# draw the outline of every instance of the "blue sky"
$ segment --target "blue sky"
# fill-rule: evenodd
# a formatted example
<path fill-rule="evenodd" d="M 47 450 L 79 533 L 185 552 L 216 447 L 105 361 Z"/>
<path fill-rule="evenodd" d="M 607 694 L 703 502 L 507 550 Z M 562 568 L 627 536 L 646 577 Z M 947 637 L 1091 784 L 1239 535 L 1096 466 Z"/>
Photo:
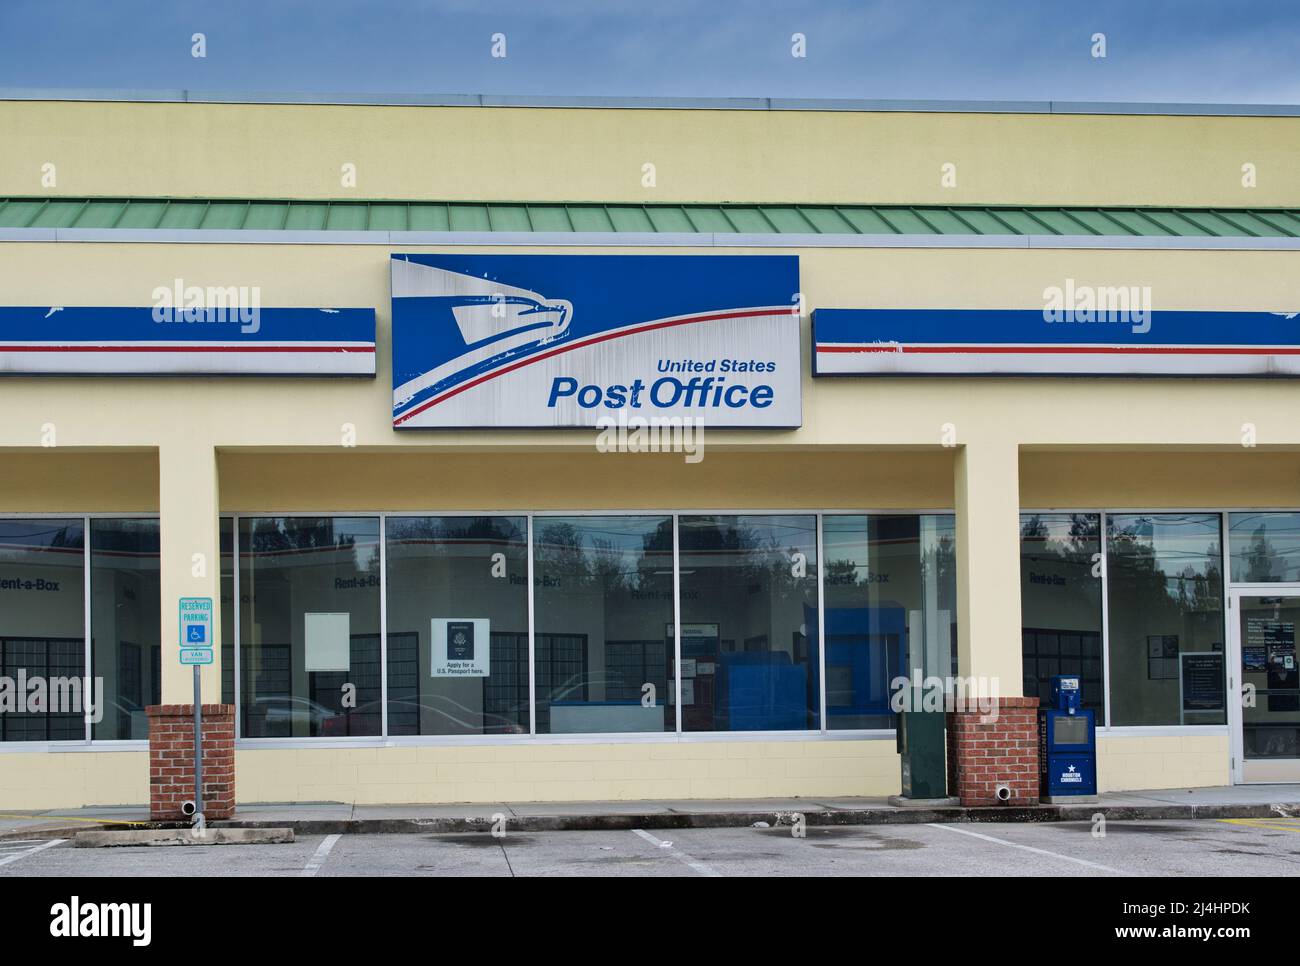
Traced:
<path fill-rule="evenodd" d="M 176 0 L 148 3 L 130 0 L 0 0 L 0 86 L 259 91 L 473 93 L 554 95 L 923 98 L 1300 103 L 1300 0 L 972 0 L 738 0 L 485 0 Z M 191 57 L 191 34 L 206 34 L 207 57 Z M 505 33 L 507 58 L 491 58 L 491 36 Z M 1106 59 L 1091 57 L 1092 34 L 1106 34 Z M 807 57 L 791 57 L 791 34 L 807 37 Z"/>

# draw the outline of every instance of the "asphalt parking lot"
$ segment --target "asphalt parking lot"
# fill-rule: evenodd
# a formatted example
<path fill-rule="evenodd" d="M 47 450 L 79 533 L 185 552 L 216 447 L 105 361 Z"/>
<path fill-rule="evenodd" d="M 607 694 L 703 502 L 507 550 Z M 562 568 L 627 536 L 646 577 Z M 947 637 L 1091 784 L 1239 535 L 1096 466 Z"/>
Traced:
<path fill-rule="evenodd" d="M 592 831 L 448 834 L 304 836 L 286 845 L 78 848 L 63 840 L 0 842 L 0 876 L 269 876 L 282 877 L 407 876 L 1091 876 L 1300 876 L 1300 818 L 1153 822 L 1109 822 L 1100 837 L 1089 823 L 896 825 L 809 827 L 801 838 L 787 828 Z"/>

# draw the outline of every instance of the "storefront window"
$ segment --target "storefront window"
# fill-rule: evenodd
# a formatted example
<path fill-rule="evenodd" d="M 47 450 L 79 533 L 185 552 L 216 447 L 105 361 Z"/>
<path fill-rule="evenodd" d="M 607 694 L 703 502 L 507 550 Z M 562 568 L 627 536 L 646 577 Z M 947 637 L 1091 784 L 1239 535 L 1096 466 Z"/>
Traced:
<path fill-rule="evenodd" d="M 1278 582 L 1300 582 L 1300 512 L 1267 512 L 1251 511 L 1234 513 L 1229 515 L 1231 580 L 1235 582 L 1259 583 Z"/>
<path fill-rule="evenodd" d="M 537 733 L 661 732 L 675 729 L 673 659 L 673 557 L 671 516 L 536 516 L 534 546 Z"/>
<path fill-rule="evenodd" d="M 92 736 L 98 740 L 148 739 L 148 723 L 144 708 L 161 702 L 161 681 L 159 521 L 155 519 L 123 520 L 90 520 L 91 573 L 91 674 L 103 680 L 105 708 L 102 720 L 93 726 Z"/>
<path fill-rule="evenodd" d="M 336 737 L 380 735 L 381 730 L 379 518 L 373 517 L 242 518 L 239 523 L 241 603 L 241 734 L 245 737 Z"/>
<path fill-rule="evenodd" d="M 1225 655 L 1220 517 L 1216 514 L 1118 514 L 1107 517 L 1107 554 L 1111 720 L 1113 726 L 1225 724 L 1226 720 Z"/>
<path fill-rule="evenodd" d="M 823 520 L 823 545 L 825 557 L 826 708 L 828 729 L 892 728 L 896 724 L 890 705 L 894 678 L 910 676 L 918 668 L 922 677 L 954 675 L 956 669 L 955 524 L 952 515 L 826 515 Z M 815 603 L 807 606 L 807 620 L 816 654 L 817 617 Z M 814 678 L 818 672 L 815 660 L 812 667 Z"/>
<path fill-rule="evenodd" d="M 0 519 L 0 675 L 13 684 L 12 703 L 0 708 L 0 741 L 84 740 L 86 736 L 81 696 L 85 673 L 84 554 L 84 528 L 82 519 Z M 19 680 L 29 683 L 38 679 L 46 682 L 47 702 L 42 710 L 28 710 L 26 687 L 20 696 L 17 687 Z M 48 701 L 53 680 L 63 679 L 65 695 L 72 679 L 77 681 L 76 707 L 60 701 L 58 707 Z"/>
<path fill-rule="evenodd" d="M 683 515 L 675 535 L 672 514 L 538 514 L 531 519 L 531 629 L 528 516 L 446 515 L 370 517 L 279 517 L 221 520 L 224 695 L 234 680 L 234 575 L 227 566 L 232 539 L 238 545 L 240 734 L 247 738 L 376 736 L 384 733 L 395 736 L 491 736 L 537 734 L 661 733 L 683 731 L 806 731 L 819 729 L 821 700 L 818 528 L 816 514 Z M 832 569 L 828 581 L 826 697 L 829 729 L 891 728 L 890 684 L 915 662 L 929 676 L 956 672 L 955 527 L 952 515 L 836 515 L 824 519 Z M 680 633 L 674 621 L 674 536 L 679 564 Z M 386 595 L 386 641 L 379 647 L 380 595 Z M 380 691 L 381 652 L 387 663 L 387 708 Z M 385 533 L 386 572 L 380 573 L 379 533 Z"/>
<path fill-rule="evenodd" d="M 526 517 L 452 517 L 393 517 L 386 520 L 388 725 L 389 735 L 480 735 L 527 734 L 529 727 L 527 544 Z"/>
<path fill-rule="evenodd" d="M 222 517 L 219 522 L 221 655 L 221 703 L 228 705 L 234 704 L 235 663 L 234 658 L 235 617 L 234 584 L 233 519 Z"/>
<path fill-rule="evenodd" d="M 681 678 L 682 726 L 685 731 L 807 730 L 819 728 L 819 699 L 813 670 L 819 659 L 814 652 L 817 603 L 816 517 L 800 515 L 680 516 Z"/>
<path fill-rule="evenodd" d="M 1099 723 L 1104 709 L 1104 685 L 1102 651 L 1102 586 L 1100 562 L 1100 518 L 1098 514 L 1036 513 L 1021 515 L 1021 580 L 1023 695 L 1038 698 L 1045 706 L 1050 704 L 1052 676 L 1076 674 L 1080 679 L 1082 705 L 1097 712 Z"/>

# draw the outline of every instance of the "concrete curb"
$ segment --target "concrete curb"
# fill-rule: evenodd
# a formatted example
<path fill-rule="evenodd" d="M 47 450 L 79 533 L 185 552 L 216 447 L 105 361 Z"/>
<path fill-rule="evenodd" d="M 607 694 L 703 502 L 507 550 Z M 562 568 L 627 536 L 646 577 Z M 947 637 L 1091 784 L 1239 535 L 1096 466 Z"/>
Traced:
<path fill-rule="evenodd" d="M 208 828 L 202 836 L 195 836 L 190 829 L 149 829 L 80 831 L 73 837 L 73 846 L 80 848 L 147 846 L 193 846 L 254 844 L 258 845 L 290 843 L 294 841 L 294 830 L 282 825 L 278 827 L 239 828 Z"/>
<path fill-rule="evenodd" d="M 1109 821 L 1138 821 L 1243 818 L 1277 818 L 1289 813 L 1300 815 L 1300 802 L 1275 805 L 1230 804 L 1126 806 L 1082 805 L 1044 805 L 1027 807 L 812 809 L 806 811 L 666 812 L 517 816 L 506 816 L 505 829 L 509 832 L 584 831 L 618 831 L 636 829 L 733 828 L 764 822 L 771 827 L 792 826 L 801 814 L 807 826 L 839 826 L 942 823 L 1020 823 L 1090 821 L 1099 813 Z M 350 834 L 488 833 L 495 825 L 491 817 L 462 817 L 241 821 L 237 819 L 214 823 L 210 827 L 256 829 L 288 827 L 303 835 Z"/>
<path fill-rule="evenodd" d="M 0 842 L 32 840 L 43 840 L 57 838 L 71 839 L 80 832 L 105 830 L 114 827 L 107 824 L 97 824 L 79 823 L 75 825 L 61 825 L 37 826 L 17 828 L 0 831 Z"/>

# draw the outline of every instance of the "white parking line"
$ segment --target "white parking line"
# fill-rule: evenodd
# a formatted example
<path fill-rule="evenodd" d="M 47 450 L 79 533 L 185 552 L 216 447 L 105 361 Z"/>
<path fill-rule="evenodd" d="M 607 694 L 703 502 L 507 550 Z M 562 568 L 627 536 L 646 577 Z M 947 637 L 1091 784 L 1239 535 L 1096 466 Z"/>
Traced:
<path fill-rule="evenodd" d="M 303 870 L 299 873 L 299 877 L 314 877 L 322 866 L 332 849 L 341 837 L 341 834 L 333 834 L 324 838 Z"/>
<path fill-rule="evenodd" d="M 1066 855 L 1017 843 L 961 828 L 933 823 L 927 823 L 929 827 L 966 835 L 989 842 L 1075 863 L 1087 867 L 1119 875 L 1127 874 L 1111 867 Z"/>
<path fill-rule="evenodd" d="M 22 850 L 10 849 L 6 849 L 6 857 L 0 859 L 0 866 L 6 865 L 27 856 L 61 844 L 65 840 L 61 839 L 56 839 L 42 842 L 34 847 L 21 849 Z M 14 854 L 7 854 L 10 852 Z"/>
<path fill-rule="evenodd" d="M 704 863 L 683 852 L 672 847 L 672 843 L 658 839 L 642 829 L 632 829 L 635 834 L 659 848 L 664 850 L 672 857 L 688 866 L 699 875 L 707 877 L 721 877 L 721 874 Z"/>

